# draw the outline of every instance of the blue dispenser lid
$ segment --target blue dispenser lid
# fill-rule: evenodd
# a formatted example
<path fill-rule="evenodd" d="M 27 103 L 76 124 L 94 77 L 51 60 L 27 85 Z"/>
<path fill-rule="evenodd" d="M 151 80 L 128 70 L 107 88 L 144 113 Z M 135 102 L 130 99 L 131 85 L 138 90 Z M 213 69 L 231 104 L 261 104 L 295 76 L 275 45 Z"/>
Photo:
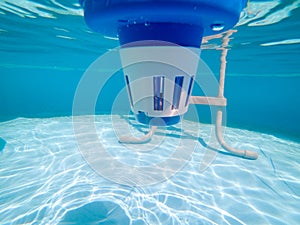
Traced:
<path fill-rule="evenodd" d="M 112 0 L 108 1 L 98 0 L 79 0 L 84 9 L 84 14 L 87 25 L 93 30 L 107 36 L 116 37 L 118 36 L 118 29 L 121 27 L 133 24 L 162 23 L 172 23 L 187 24 L 195 26 L 199 26 L 203 28 L 203 36 L 213 35 L 230 29 L 239 21 L 240 13 L 246 4 L 246 0 L 228 0 L 224 1 L 216 0 Z"/>

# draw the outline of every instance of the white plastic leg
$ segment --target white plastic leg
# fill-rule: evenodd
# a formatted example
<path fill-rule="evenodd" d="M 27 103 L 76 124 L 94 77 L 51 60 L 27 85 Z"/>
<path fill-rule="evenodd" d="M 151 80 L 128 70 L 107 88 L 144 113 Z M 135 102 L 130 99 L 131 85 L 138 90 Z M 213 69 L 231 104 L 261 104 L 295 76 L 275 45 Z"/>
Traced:
<path fill-rule="evenodd" d="M 120 143 L 131 144 L 142 144 L 147 142 L 150 141 L 157 128 L 156 126 L 153 126 L 151 127 L 149 132 L 143 136 L 139 137 L 129 136 L 123 136 L 119 137 L 119 141 Z"/>
<path fill-rule="evenodd" d="M 223 138 L 222 129 L 222 109 L 218 109 L 217 114 L 215 129 L 217 139 L 221 146 L 227 151 L 233 154 L 234 155 L 248 159 L 250 159 L 254 160 L 258 158 L 258 153 L 256 152 L 251 151 L 247 150 L 242 150 L 236 149 L 228 145 Z"/>

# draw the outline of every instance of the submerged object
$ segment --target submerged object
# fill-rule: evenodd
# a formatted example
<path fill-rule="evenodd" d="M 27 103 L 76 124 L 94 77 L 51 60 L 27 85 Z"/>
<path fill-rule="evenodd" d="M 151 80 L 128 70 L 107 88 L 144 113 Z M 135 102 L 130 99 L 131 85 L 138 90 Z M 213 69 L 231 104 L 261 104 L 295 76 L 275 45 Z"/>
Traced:
<path fill-rule="evenodd" d="M 221 133 L 222 119 L 222 110 L 226 105 L 226 100 L 223 95 L 224 89 L 225 65 L 225 58 L 220 73 L 220 80 L 218 97 L 191 96 L 193 84 L 196 76 L 199 59 L 195 55 L 199 57 L 202 37 L 221 33 L 229 30 L 238 22 L 241 12 L 246 4 L 246 0 L 228 0 L 224 2 L 216 0 L 103 0 L 79 0 L 84 10 L 84 15 L 87 25 L 93 30 L 109 37 L 118 37 L 121 47 L 120 53 L 130 106 L 138 122 L 152 126 L 150 132 L 142 138 L 127 137 L 120 138 L 120 142 L 135 143 L 142 143 L 149 140 L 155 131 L 156 126 L 168 126 L 178 123 L 187 111 L 190 103 L 212 105 L 218 107 L 216 122 L 216 137 L 223 148 L 235 155 L 250 159 L 257 159 L 257 153 L 245 150 L 238 150 L 231 147 L 224 141 Z M 227 49 L 225 49 L 221 56 L 226 57 Z M 224 40 L 228 45 L 229 33 Z"/>
<path fill-rule="evenodd" d="M 189 100 L 198 65 L 197 61 L 187 59 L 188 55 L 182 46 L 189 48 L 197 54 L 200 54 L 200 47 L 203 36 L 211 35 L 226 31 L 234 26 L 239 20 L 240 13 L 246 4 L 246 0 L 228 0 L 224 2 L 216 0 L 107 0 L 103 1 L 95 0 L 81 0 L 80 2 L 84 9 L 84 15 L 87 25 L 93 30 L 107 36 L 118 37 L 122 46 L 121 53 L 122 64 L 133 56 L 141 57 L 146 54 L 153 54 L 158 56 L 157 61 L 162 63 L 143 63 L 123 68 L 131 107 L 138 121 L 144 124 L 149 124 L 159 126 L 175 124 L 179 122 L 183 114 L 188 110 Z M 180 71 L 181 68 L 163 66 L 164 60 L 160 54 L 164 54 L 165 60 L 173 56 L 176 60 L 176 65 L 183 60 L 188 71 Z"/>

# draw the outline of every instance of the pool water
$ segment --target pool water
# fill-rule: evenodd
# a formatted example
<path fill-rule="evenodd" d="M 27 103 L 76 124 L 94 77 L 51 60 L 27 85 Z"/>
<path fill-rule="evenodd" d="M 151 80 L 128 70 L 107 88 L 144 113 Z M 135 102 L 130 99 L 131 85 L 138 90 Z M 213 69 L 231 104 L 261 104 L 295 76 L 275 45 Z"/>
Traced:
<path fill-rule="evenodd" d="M 131 134 L 137 136 L 143 135 L 150 128 L 137 123 L 129 111 L 129 101 L 122 99 L 126 95 L 122 71 L 114 71 L 110 65 L 100 68 L 101 73 L 114 73 L 99 95 L 94 111 L 96 115 L 92 117 L 83 114 L 74 116 L 72 110 L 75 93 L 85 72 L 98 57 L 114 50 L 119 43 L 117 38 L 107 37 L 90 31 L 83 20 L 83 11 L 76 0 L 6 0 L 0 2 L 0 208 L 0 224 L 130 224 L 134 225 L 153 224 L 298 224 L 300 220 L 299 208 L 300 196 L 300 119 L 299 114 L 300 60 L 299 0 L 249 1 L 248 8 L 242 13 L 240 23 L 234 28 L 238 31 L 231 37 L 227 61 L 225 92 L 228 102 L 223 132 L 225 140 L 234 147 L 259 152 L 258 160 L 248 160 L 233 156 L 223 151 L 214 139 L 211 112 L 208 107 L 192 107 L 182 122 L 177 125 L 158 129 L 150 142 L 139 145 L 122 144 L 117 141 L 119 136 Z M 214 39 L 202 45 L 201 58 L 218 78 L 221 39 Z M 94 165 L 87 158 L 78 140 L 83 140 L 93 152 Z M 163 168 L 159 174 L 156 166 L 166 161 L 174 163 L 175 169 Z M 156 173 L 145 176 L 131 171 L 141 171 L 137 168 L 148 169 Z M 95 133 L 87 126 L 78 126 L 92 119 Z M 200 87 L 195 85 L 192 95 L 203 94 Z M 102 154 L 96 146 L 100 143 L 107 154 Z M 114 167 L 116 161 L 127 167 Z M 198 74 L 199 79 L 205 78 L 205 74 Z M 93 134 L 96 140 L 88 139 Z"/>

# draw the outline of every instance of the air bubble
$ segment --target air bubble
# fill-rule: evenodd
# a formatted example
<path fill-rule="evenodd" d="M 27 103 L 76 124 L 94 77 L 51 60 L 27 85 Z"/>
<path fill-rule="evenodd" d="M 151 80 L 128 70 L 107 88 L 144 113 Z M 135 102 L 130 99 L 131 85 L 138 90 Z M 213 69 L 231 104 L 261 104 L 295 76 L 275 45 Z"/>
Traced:
<path fill-rule="evenodd" d="M 211 25 L 211 29 L 214 31 L 222 31 L 224 28 L 225 27 L 223 23 L 215 23 Z"/>

